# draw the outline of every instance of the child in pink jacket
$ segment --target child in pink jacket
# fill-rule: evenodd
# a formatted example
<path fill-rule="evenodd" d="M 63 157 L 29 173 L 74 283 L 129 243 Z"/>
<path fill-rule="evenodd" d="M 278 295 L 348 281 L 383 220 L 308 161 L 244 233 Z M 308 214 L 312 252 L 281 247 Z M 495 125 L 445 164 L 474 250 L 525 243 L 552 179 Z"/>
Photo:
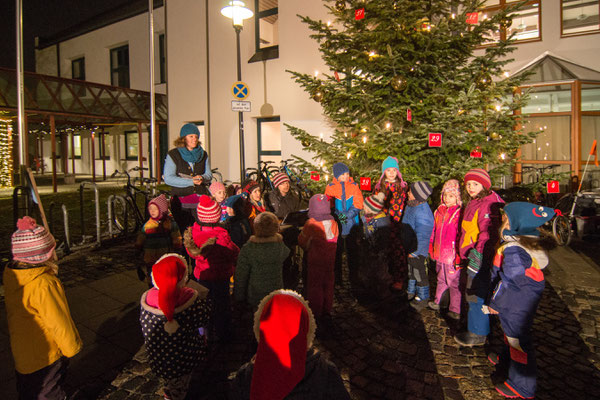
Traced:
<path fill-rule="evenodd" d="M 428 303 L 430 309 L 439 310 L 442 297 L 448 290 L 450 299 L 448 317 L 459 320 L 462 295 L 459 288 L 460 272 L 459 258 L 457 258 L 457 243 L 460 224 L 462 203 L 460 193 L 460 185 L 457 180 L 451 179 L 444 184 L 441 194 L 441 203 L 434 213 L 434 227 L 430 243 L 430 257 L 436 262 L 437 286 L 435 300 Z"/>

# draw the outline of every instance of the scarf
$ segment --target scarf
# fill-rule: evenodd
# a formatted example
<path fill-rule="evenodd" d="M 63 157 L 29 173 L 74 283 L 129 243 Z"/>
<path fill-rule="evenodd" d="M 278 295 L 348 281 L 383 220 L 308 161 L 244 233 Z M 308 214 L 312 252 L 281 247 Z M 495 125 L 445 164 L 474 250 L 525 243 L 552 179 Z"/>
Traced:
<path fill-rule="evenodd" d="M 204 155 L 204 151 L 202 147 L 198 146 L 192 150 L 188 150 L 184 145 L 183 147 L 179 147 L 178 150 L 184 160 L 185 161 L 189 163 L 195 163 L 199 161 L 203 156 Z"/>

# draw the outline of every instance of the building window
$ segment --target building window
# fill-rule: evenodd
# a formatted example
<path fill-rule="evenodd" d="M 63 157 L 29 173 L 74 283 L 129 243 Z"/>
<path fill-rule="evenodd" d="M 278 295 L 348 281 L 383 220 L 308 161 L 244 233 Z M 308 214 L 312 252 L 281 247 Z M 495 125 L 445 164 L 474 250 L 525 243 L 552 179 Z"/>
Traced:
<path fill-rule="evenodd" d="M 84 57 L 83 57 L 72 60 L 72 79 L 85 80 L 85 61 Z"/>
<path fill-rule="evenodd" d="M 95 139 L 97 151 L 96 152 L 96 159 L 103 160 L 110 160 L 110 142 L 108 139 L 108 134 L 99 132 L 96 135 Z"/>
<path fill-rule="evenodd" d="M 110 50 L 111 81 L 111 85 L 116 86 L 128 88 L 130 87 L 129 69 L 129 56 L 128 45 L 119 47 Z"/>
<path fill-rule="evenodd" d="M 512 36 L 516 42 L 524 42 L 537 41 L 541 40 L 541 16 L 540 1 L 530 1 L 525 4 L 516 12 L 509 14 L 512 21 L 510 26 L 506 27 L 501 27 L 487 38 L 486 44 L 493 44 L 506 39 Z M 489 0 L 485 2 L 485 8 L 481 9 L 478 17 L 480 21 L 485 20 L 491 17 L 507 6 L 514 6 L 519 0 Z"/>
<path fill-rule="evenodd" d="M 281 151 L 281 129 L 280 116 L 275 117 L 259 118 L 257 120 L 257 132 L 258 154 L 259 161 L 273 161 L 278 164 L 282 160 Z"/>
<path fill-rule="evenodd" d="M 279 54 L 278 49 L 279 40 L 278 33 L 278 0 L 255 0 L 255 8 L 256 12 L 255 19 L 255 30 L 256 54 L 248 62 L 261 61 L 278 58 Z"/>
<path fill-rule="evenodd" d="M 600 0 L 561 0 L 561 36 L 568 36 L 595 33 L 600 32 Z"/>
<path fill-rule="evenodd" d="M 159 74 L 160 82 L 158 83 L 166 83 L 166 63 L 165 40 L 165 34 L 160 34 L 159 37 Z"/>
<path fill-rule="evenodd" d="M 138 158 L 138 131 L 125 131 L 125 151 L 127 160 L 137 160 Z"/>
<path fill-rule="evenodd" d="M 76 159 L 81 159 L 81 135 L 79 134 L 74 134 L 72 140 L 68 140 L 68 151 L 70 156 L 75 158 Z"/>

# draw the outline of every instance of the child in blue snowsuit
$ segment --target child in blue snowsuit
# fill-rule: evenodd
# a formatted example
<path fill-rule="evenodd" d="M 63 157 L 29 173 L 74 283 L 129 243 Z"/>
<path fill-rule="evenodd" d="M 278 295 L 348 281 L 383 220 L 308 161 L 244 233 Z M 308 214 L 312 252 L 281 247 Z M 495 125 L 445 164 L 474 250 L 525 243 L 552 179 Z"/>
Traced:
<path fill-rule="evenodd" d="M 492 364 L 508 365 L 508 379 L 496 386 L 496 390 L 505 397 L 533 398 L 536 390 L 536 371 L 535 352 L 531 332 L 532 324 L 545 284 L 543 270 L 548 263 L 547 251 L 556 246 L 556 242 L 549 236 L 540 237 L 539 227 L 548 221 L 555 215 L 555 211 L 549 208 L 523 202 L 513 202 L 504 207 L 503 225 L 501 231 L 503 242 L 497 251 L 493 262 L 492 277 L 497 283 L 488 307 L 483 306 L 483 311 L 498 315 L 504 334 L 506 346 L 500 355 L 490 353 L 488 358 Z"/>
<path fill-rule="evenodd" d="M 408 276 L 409 278 L 407 290 L 409 300 L 414 300 L 410 303 L 415 309 L 420 310 L 427 305 L 429 297 L 429 281 L 427 272 L 426 259 L 428 255 L 429 245 L 434 225 L 434 219 L 433 214 L 427 202 L 428 197 L 432 194 L 432 189 L 428 182 L 421 181 L 411 183 L 408 195 L 407 207 L 405 209 L 402 224 L 407 227 L 416 238 L 416 251 L 407 246 L 410 252 L 408 256 Z"/>

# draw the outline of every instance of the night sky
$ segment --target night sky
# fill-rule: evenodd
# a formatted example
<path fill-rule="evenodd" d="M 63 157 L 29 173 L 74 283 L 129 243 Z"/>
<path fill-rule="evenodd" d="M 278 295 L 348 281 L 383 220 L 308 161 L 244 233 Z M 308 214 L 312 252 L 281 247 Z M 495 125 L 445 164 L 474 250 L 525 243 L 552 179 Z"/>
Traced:
<path fill-rule="evenodd" d="M 23 8 L 23 32 L 24 54 L 24 67 L 26 71 L 35 71 L 34 37 L 39 36 L 43 37 L 54 34 L 88 19 L 97 14 L 111 9 L 128 2 L 127 0 L 22 0 Z M 16 17 L 15 10 L 16 0 L 0 0 L 0 67 L 16 69 Z"/>

